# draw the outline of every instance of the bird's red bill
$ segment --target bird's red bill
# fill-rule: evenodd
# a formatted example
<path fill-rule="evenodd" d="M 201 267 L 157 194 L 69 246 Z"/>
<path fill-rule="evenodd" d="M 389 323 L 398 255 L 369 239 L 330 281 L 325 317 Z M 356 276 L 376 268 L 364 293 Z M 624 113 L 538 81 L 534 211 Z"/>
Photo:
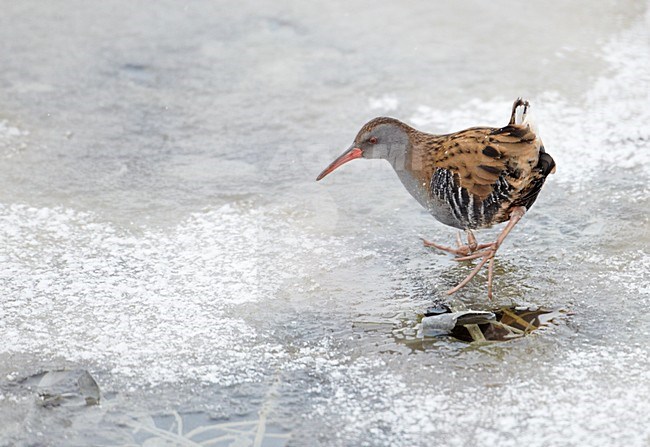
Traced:
<path fill-rule="evenodd" d="M 362 157 L 362 150 L 359 148 L 352 147 L 340 156 L 335 160 L 324 170 L 320 173 L 316 180 L 318 181 L 320 180 L 340 166 L 352 160 Z"/>

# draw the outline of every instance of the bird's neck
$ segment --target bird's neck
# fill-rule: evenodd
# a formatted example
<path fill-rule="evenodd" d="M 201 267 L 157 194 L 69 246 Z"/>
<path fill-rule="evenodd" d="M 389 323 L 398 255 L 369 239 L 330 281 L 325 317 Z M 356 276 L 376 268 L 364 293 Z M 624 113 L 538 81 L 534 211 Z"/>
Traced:
<path fill-rule="evenodd" d="M 396 171 L 404 170 L 409 171 L 421 171 L 425 166 L 430 164 L 427 161 L 435 155 L 439 146 L 440 136 L 432 134 L 425 133 L 409 127 L 408 130 L 404 133 L 406 137 L 403 144 L 398 146 L 394 146 L 388 153 L 386 158 Z"/>
<path fill-rule="evenodd" d="M 429 184 L 431 180 L 435 166 L 433 162 L 439 143 L 439 136 L 422 132 L 413 129 L 408 134 L 408 144 L 401 150 L 391 151 L 387 160 L 390 162 L 404 186 L 421 205 L 428 209 L 430 206 Z"/>
<path fill-rule="evenodd" d="M 409 146 L 405 146 L 395 147 L 390 150 L 387 155 L 386 159 L 396 171 L 400 170 L 404 170 L 407 165 L 407 161 L 409 153 Z"/>
<path fill-rule="evenodd" d="M 421 180 L 416 174 L 416 173 L 409 169 L 405 169 L 403 165 L 392 165 L 399 179 L 406 189 L 421 205 L 427 209 L 429 208 L 429 196 L 427 187 L 428 183 Z"/>

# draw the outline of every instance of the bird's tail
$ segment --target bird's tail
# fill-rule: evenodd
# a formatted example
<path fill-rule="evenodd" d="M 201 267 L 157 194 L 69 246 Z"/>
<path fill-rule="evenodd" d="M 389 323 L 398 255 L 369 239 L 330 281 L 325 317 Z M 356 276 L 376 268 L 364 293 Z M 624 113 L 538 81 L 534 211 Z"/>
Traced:
<path fill-rule="evenodd" d="M 531 112 L 531 107 L 529 102 L 519 97 L 513 104 L 511 116 L 510 120 L 509 125 L 522 125 L 527 126 L 537 135 L 537 127 L 534 123 Z"/>
<path fill-rule="evenodd" d="M 528 112 L 530 105 L 528 101 L 521 98 L 519 98 L 513 102 L 512 110 L 509 125 L 520 125 L 525 124 L 528 116 Z"/>

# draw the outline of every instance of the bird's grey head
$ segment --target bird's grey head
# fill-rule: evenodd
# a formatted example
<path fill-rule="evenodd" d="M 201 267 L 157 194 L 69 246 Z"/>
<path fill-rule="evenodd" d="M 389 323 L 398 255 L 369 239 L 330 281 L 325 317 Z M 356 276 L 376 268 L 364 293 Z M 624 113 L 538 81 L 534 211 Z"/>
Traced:
<path fill-rule="evenodd" d="M 392 162 L 397 159 L 402 158 L 408 148 L 409 140 L 408 126 L 396 119 L 384 117 L 380 117 L 372 120 L 363 126 L 357 135 L 354 141 L 354 146 L 362 149 L 362 158 L 375 159 L 386 159 Z"/>
<path fill-rule="evenodd" d="M 349 149 L 335 160 L 317 177 L 318 181 L 343 164 L 356 158 L 379 159 L 387 159 L 396 170 L 403 169 L 410 140 L 410 134 L 414 129 L 394 118 L 378 117 L 368 122 L 361 128 Z"/>

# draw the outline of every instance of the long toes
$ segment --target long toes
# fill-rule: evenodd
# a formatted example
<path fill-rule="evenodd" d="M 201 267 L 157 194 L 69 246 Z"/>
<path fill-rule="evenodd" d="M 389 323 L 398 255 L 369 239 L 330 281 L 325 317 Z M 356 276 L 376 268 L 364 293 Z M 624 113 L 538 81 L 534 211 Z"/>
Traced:
<path fill-rule="evenodd" d="M 488 248 L 483 250 L 471 253 L 467 255 L 454 258 L 455 261 L 464 261 L 471 260 L 479 258 L 487 258 L 488 260 L 494 258 L 495 254 L 496 254 L 496 250 L 492 248 Z"/>
<path fill-rule="evenodd" d="M 442 251 L 452 254 L 456 256 L 464 256 L 470 253 L 466 247 L 461 247 L 458 249 L 441 245 L 427 240 L 423 238 L 421 238 L 425 247 L 435 248 Z"/>
<path fill-rule="evenodd" d="M 477 252 L 479 253 L 474 253 L 464 256 L 458 256 L 453 260 L 459 262 L 471 260 L 483 257 L 485 256 L 485 252 Z"/>
<path fill-rule="evenodd" d="M 488 260 L 487 256 L 483 258 L 474 268 L 467 277 L 456 286 L 446 292 L 449 295 L 453 294 L 465 286 L 472 279 L 476 276 L 476 275 L 483 267 Z"/>
<path fill-rule="evenodd" d="M 435 243 L 430 241 L 423 238 L 419 238 L 422 240 L 424 246 L 429 247 L 437 247 L 438 244 Z"/>
<path fill-rule="evenodd" d="M 456 250 L 449 247 L 443 246 L 434 242 L 421 238 L 425 247 L 430 247 L 445 251 L 449 251 Z"/>
<path fill-rule="evenodd" d="M 467 245 L 459 247 L 456 251 L 456 256 L 466 256 L 470 254 L 471 254 L 472 251 Z"/>

